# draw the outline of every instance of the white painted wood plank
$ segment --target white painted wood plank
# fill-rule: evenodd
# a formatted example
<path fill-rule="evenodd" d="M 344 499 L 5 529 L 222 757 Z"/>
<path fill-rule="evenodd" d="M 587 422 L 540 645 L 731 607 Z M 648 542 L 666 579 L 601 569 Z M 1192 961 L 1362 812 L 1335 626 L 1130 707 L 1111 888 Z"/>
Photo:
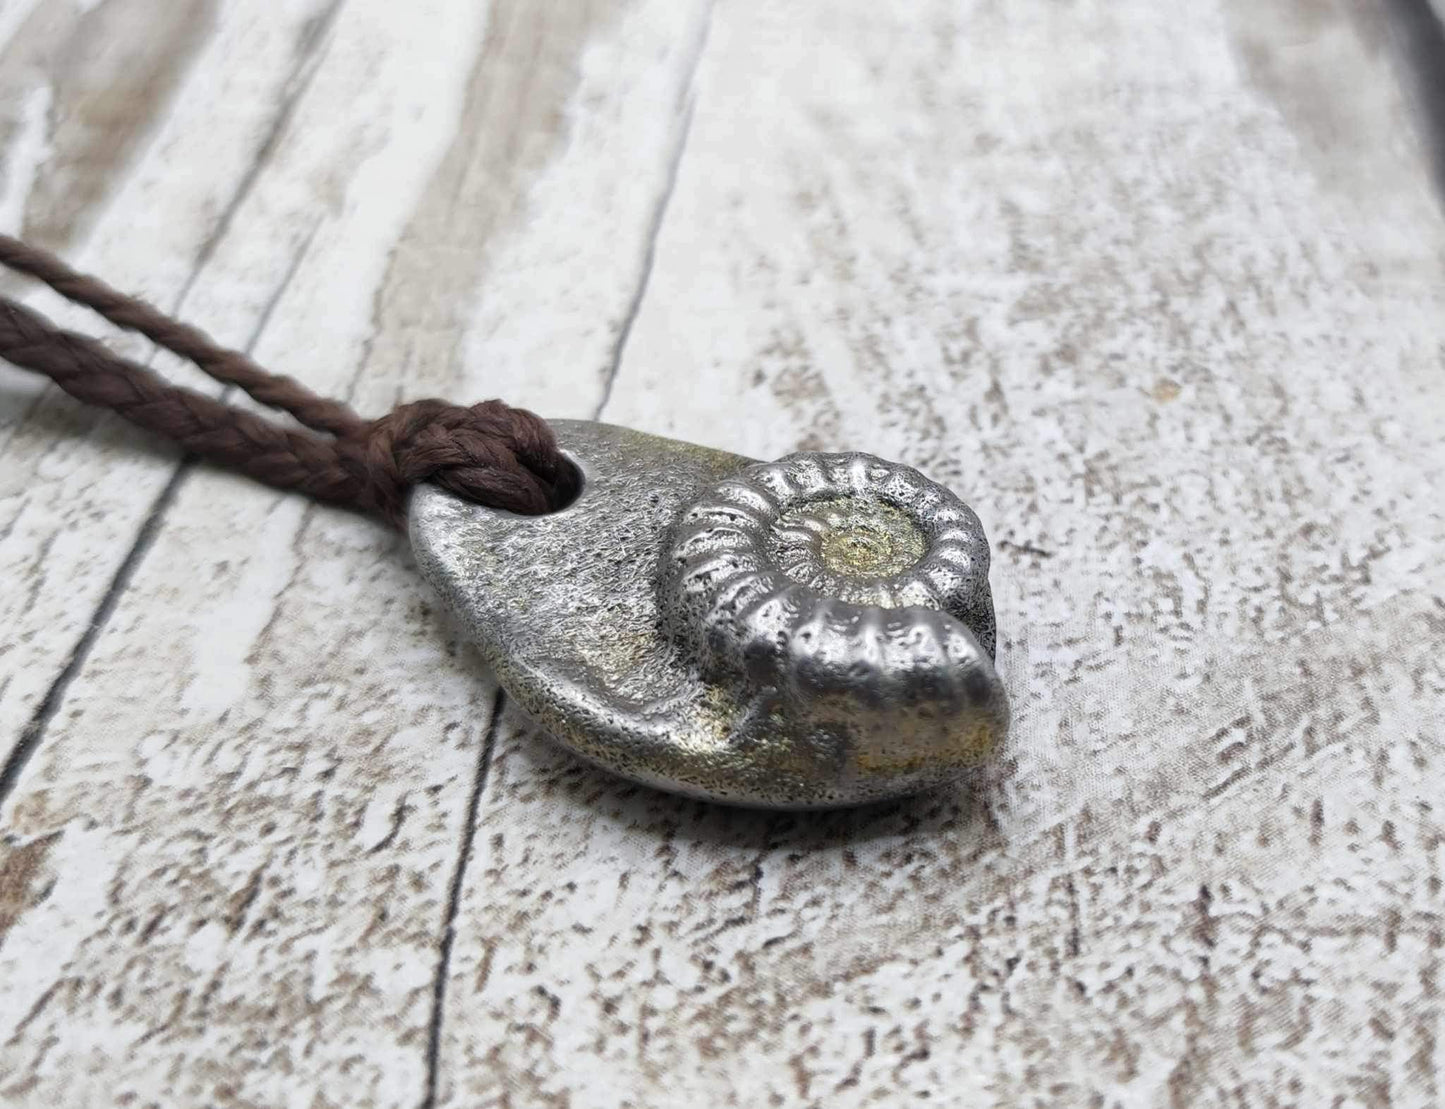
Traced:
<path fill-rule="evenodd" d="M 442 1036 L 442 1104 L 467 1105 L 1434 1105 L 1440 1101 L 1441 845 L 1445 513 L 1445 409 L 1440 400 L 1442 224 L 1375 24 L 1327 3 L 979 2 L 718 7 L 699 75 L 699 102 L 647 290 L 606 417 L 764 457 L 795 447 L 861 447 L 917 463 L 967 496 L 994 537 L 1001 663 L 1018 715 L 1007 759 L 963 795 L 835 817 L 766 816 L 674 801 L 606 779 L 547 747 L 515 720 L 498 742 L 461 902 Z"/>
<path fill-rule="evenodd" d="M 398 539 L 377 526 L 202 469 L 188 474 L 3 813 L 8 836 L 0 864 L 0 1098 L 75 1104 L 417 1105 L 427 1093 L 429 1029 L 448 895 L 495 694 L 489 678 L 434 610 Z M 281 279 L 294 255 L 268 266 L 255 244 L 281 239 L 302 210 L 305 245 L 256 345 L 257 357 L 372 411 L 428 392 L 463 398 L 499 393 L 550 412 L 587 413 L 600 402 L 677 140 L 701 23 L 699 6 L 656 2 L 550 8 L 524 3 L 403 5 L 352 0 L 338 14 L 329 48 L 275 151 L 198 285 L 191 315 L 224 333 L 247 322 L 235 286 Z"/>
<path fill-rule="evenodd" d="M 2 122 L 4 228 L 66 250 L 78 265 L 168 307 L 193 315 L 225 342 L 245 344 L 296 251 L 316 223 L 318 202 L 309 180 L 295 179 L 285 206 L 262 225 L 251 220 L 244 244 L 228 241 L 232 263 L 223 273 L 201 280 L 238 207 L 247 203 L 255 169 L 269 158 L 285 118 L 325 43 L 327 5 L 317 0 L 268 6 L 228 5 L 210 17 L 166 0 L 128 1 L 98 9 L 54 2 L 35 8 L 9 39 L 0 62 L 0 102 L 21 112 L 14 128 Z M 0 576 L 15 586 L 0 592 L 0 764 L 76 648 L 150 509 L 176 466 L 174 453 L 113 420 L 84 409 L 34 376 L 0 364 Z M 116 95 L 130 94 L 121 141 L 77 122 L 120 68 L 146 73 L 152 41 L 173 44 L 184 37 L 191 52 L 171 61 L 173 90 L 161 82 L 137 95 L 130 73 Z M 68 326 L 103 334 L 90 314 L 67 308 L 51 295 L 31 295 L 37 306 Z M 143 357 L 147 347 L 127 336 L 115 345 Z M 158 362 L 193 386 L 201 375 Z M 76 167 L 92 175 L 87 184 L 75 185 Z M 22 288 L 5 275 L 0 281 L 9 292 Z M 177 22 L 206 32 L 169 30 Z"/>

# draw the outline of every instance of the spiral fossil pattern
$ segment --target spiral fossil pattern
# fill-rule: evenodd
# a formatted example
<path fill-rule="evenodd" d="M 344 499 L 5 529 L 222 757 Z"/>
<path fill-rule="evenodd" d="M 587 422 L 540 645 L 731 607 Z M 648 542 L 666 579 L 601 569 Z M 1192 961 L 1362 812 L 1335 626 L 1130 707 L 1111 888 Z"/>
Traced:
<path fill-rule="evenodd" d="M 728 804 L 809 809 L 866 803 L 952 785 L 1000 751 L 1009 731 L 1008 695 L 991 659 L 994 625 L 987 580 L 988 550 L 977 517 L 950 493 L 908 468 L 862 455 L 799 455 L 771 464 L 588 421 L 553 421 L 560 440 L 583 477 L 582 494 L 568 509 L 536 518 L 486 510 L 429 486 L 412 495 L 412 532 L 420 566 L 466 622 L 514 703 L 571 752 L 634 781 Z"/>
<path fill-rule="evenodd" d="M 989 550 L 978 517 L 951 492 L 910 469 L 865 454 L 805 454 L 752 466 L 715 486 L 681 515 L 661 569 L 662 608 L 672 634 L 688 644 L 708 669 L 776 687 L 794 701 L 817 706 L 838 700 L 904 711 L 932 705 L 942 709 L 983 702 L 991 696 L 994 621 L 987 580 Z"/>

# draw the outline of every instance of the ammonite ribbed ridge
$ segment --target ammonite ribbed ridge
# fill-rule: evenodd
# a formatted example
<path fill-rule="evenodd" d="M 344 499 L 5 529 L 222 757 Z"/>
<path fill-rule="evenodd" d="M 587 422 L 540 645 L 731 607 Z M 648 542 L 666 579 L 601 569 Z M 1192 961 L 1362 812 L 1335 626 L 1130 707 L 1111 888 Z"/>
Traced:
<path fill-rule="evenodd" d="M 715 486 L 681 515 L 661 568 L 662 608 L 671 633 L 691 646 L 709 670 L 742 675 L 815 705 L 839 694 L 869 704 L 954 706 L 986 700 L 993 682 L 994 619 L 987 581 L 989 550 L 978 516 L 949 491 L 911 469 L 867 454 L 805 454 L 751 466 Z"/>

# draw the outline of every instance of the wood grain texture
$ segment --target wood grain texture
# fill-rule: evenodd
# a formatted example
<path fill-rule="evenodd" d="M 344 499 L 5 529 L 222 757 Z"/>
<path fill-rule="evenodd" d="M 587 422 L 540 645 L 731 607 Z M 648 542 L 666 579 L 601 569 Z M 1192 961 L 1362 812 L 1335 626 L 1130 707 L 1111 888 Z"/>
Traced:
<path fill-rule="evenodd" d="M 34 447 L 13 437 L 7 449 L 28 460 L 60 441 L 77 456 L 68 483 L 97 482 L 123 456 L 133 467 L 130 480 L 94 490 L 109 519 L 153 520 L 122 588 L 7 805 L 0 949 L 0 1099 L 19 1104 L 417 1105 L 426 1096 L 436 980 L 451 885 L 496 695 L 489 679 L 436 615 L 397 538 L 371 523 L 325 512 L 123 442 L 88 445 L 36 427 Z M 350 3 L 329 12 L 304 76 L 290 80 L 284 120 L 263 136 L 243 199 L 209 216 L 215 240 L 185 311 L 229 339 L 240 333 L 261 358 L 374 411 L 418 393 L 483 394 L 525 377 L 511 398 L 553 411 L 599 399 L 670 163 L 696 43 L 696 10 L 672 4 L 606 5 L 552 12 L 530 5 Z M 547 357 L 525 364 L 542 343 L 476 310 L 514 296 L 518 280 L 552 291 Z M 40 537 L 11 533 L 46 603 L 63 606 L 70 584 Z M 44 689 L 47 657 L 23 651 L 19 628 L 6 632 L 18 672 Z M 81 533 L 74 520 L 55 520 L 52 533 L 90 543 L 93 558 L 131 536 Z M 47 507 L 32 477 L 17 489 L 22 513 Z M 275 23 L 245 4 L 234 15 L 246 25 Z"/>
<path fill-rule="evenodd" d="M 184 4 L 10 0 L 0 11 L 0 215 L 366 412 L 419 395 L 501 396 L 556 416 L 596 416 L 759 456 L 852 446 L 915 463 L 969 499 L 993 537 L 1001 661 L 1017 717 L 1006 759 L 961 794 L 818 818 L 711 809 L 614 782 L 556 752 L 500 703 L 492 682 L 417 581 L 399 541 L 367 523 L 197 469 L 7 372 L 0 401 L 0 752 L 27 750 L 0 814 L 0 1105 L 591 1106 L 703 1105 L 1430 1106 L 1441 1102 L 1445 637 L 1445 404 L 1440 398 L 1445 233 L 1380 6 L 1362 0 L 997 2 L 754 6 L 732 2 Z"/>
<path fill-rule="evenodd" d="M 1331 7 L 1138 3 L 935 5 L 923 16 L 874 4 L 716 9 L 691 135 L 608 418 L 753 454 L 855 444 L 941 474 L 976 507 L 995 540 L 1001 664 L 1017 710 L 1011 752 L 999 772 L 965 796 L 822 820 L 716 811 L 607 782 L 514 728 L 498 742 L 462 903 L 444 1031 L 443 1102 L 458 1105 L 1295 1105 L 1433 1105 L 1440 1099 L 1441 773 L 1441 549 L 1440 219 L 1372 24 Z M 674 388 L 677 366 L 701 366 L 706 388 Z"/>
<path fill-rule="evenodd" d="M 335 147 L 321 148 L 318 162 L 296 164 L 289 181 L 277 181 L 268 210 L 247 220 L 266 200 L 254 196 L 257 174 L 274 158 L 294 105 L 324 47 L 324 6 L 284 3 L 260 21 L 242 5 L 219 13 L 211 35 L 189 67 L 192 80 L 169 101 L 156 103 L 133 167 L 80 190 L 99 210 L 72 215 L 96 228 L 72 257 L 119 286 L 142 293 L 166 308 L 192 314 L 226 343 L 249 344 L 299 247 L 318 220 L 316 196 L 307 177 L 339 156 Z M 8 630 L 0 652 L 0 742 L 6 753 L 41 708 L 48 688 L 73 654 L 176 466 L 171 452 L 114 421 L 79 408 L 29 375 L 4 367 L 0 391 L 0 573 L 15 586 L 0 593 L 0 623 Z M 53 149 L 46 75 L 42 70 L 29 97 L 44 110 L 28 114 L 5 150 L 6 188 L 18 197 L 6 212 L 12 228 L 26 225 L 27 213 L 75 206 L 45 187 L 48 152 Z M 163 0 L 152 5 L 153 20 L 134 17 L 118 26 L 106 49 L 124 53 L 174 10 Z M 96 331 L 94 318 L 37 295 L 36 304 L 70 326 Z M 6 47 L 10 51 L 37 24 L 60 22 L 65 5 L 37 6 Z M 157 365 L 202 388 L 201 376 L 158 360 Z M 147 348 L 127 337 L 117 345 L 142 357 Z"/>

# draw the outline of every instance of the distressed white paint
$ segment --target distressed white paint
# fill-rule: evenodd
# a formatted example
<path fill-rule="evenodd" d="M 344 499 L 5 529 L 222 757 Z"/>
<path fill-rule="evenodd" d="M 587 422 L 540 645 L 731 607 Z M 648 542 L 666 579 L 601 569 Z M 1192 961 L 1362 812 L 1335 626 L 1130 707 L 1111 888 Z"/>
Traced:
<path fill-rule="evenodd" d="M 58 856 L 46 836 L 94 826 L 92 865 L 125 917 L 79 919 L 79 941 L 22 977 L 8 964 L 30 947 L 0 944 L 1 1096 L 106 1105 L 124 1095 L 190 1105 L 228 1097 L 247 1103 L 415 1104 L 426 1090 L 427 1039 L 447 895 L 494 694 L 489 679 L 438 619 L 396 540 L 374 523 L 326 513 L 214 472 L 189 474 L 4 813 L 12 857 Z M 552 381 L 558 392 L 600 394 L 614 330 L 632 292 L 676 127 L 671 119 L 695 53 L 697 12 L 668 3 L 553 15 L 526 4 L 405 6 L 355 0 L 341 8 L 287 123 L 182 308 L 226 340 L 243 343 L 304 244 L 305 250 L 255 347 L 258 357 L 373 411 L 419 391 L 464 394 L 487 387 L 487 370 L 438 356 L 509 276 L 488 266 L 493 240 L 525 256 L 563 259 L 580 223 L 572 190 L 547 181 L 552 169 L 587 176 L 561 152 L 569 128 L 640 190 L 582 197 L 607 231 L 609 265 L 575 279 L 581 319 L 553 312 L 582 356 Z M 71 489 L 125 458 L 157 479 L 149 488 L 92 490 L 133 531 L 173 466 L 166 458 L 64 440 L 76 460 L 53 476 Z M 46 560 L 42 534 L 10 536 L 39 579 L 37 604 L 70 605 L 75 583 L 56 573 L 57 553 L 73 536 L 117 560 L 129 537 L 75 526 L 58 521 Z M 579 98 L 580 83 L 588 53 L 628 60 L 630 84 Z M 65 655 L 14 657 L 18 676 L 43 692 Z M 508 35 L 520 45 L 501 75 L 482 63 Z M 474 135 L 522 140 L 522 149 L 471 148 Z M 525 215 L 493 192 L 498 180 L 529 202 Z M 49 884 L 43 868 L 23 885 L 22 900 Z M 104 1063 L 105 1046 L 126 1045 L 119 1070 Z M 269 1013 L 286 1033 L 259 1033 L 258 1014 Z M 458 326 L 435 327 L 437 306 L 455 314 Z M 31 439 L 53 444 L 57 428 L 35 426 Z M 99 1008 L 85 999 L 102 977 L 108 981 Z M 174 164 L 189 136 L 164 139 Z M 43 470 L 38 444 L 18 460 Z M 6 749 L 27 717 L 17 710 Z M 40 501 L 30 478 L 20 496 Z"/>
<path fill-rule="evenodd" d="M 24 21 L 45 0 L 5 0 L 0 6 L 0 45 L 8 44 Z"/>
<path fill-rule="evenodd" d="M 1003 667 L 1017 707 L 1010 758 L 972 794 L 823 821 L 711 811 L 601 780 L 518 729 L 493 759 L 452 961 L 441 1077 L 448 1104 L 895 1104 L 911 1098 L 984 1105 L 1427 1104 L 1437 1100 L 1440 824 L 1430 799 L 1440 791 L 1443 672 L 1423 643 L 1438 636 L 1445 524 L 1430 492 L 1442 479 L 1440 219 L 1384 62 L 1343 14 L 1295 6 L 1088 4 L 937 5 L 924 18 L 867 5 L 718 10 L 698 77 L 698 105 L 649 286 L 607 417 L 753 454 L 854 444 L 911 460 L 948 479 L 977 506 L 994 539 Z M 682 388 L 677 367 L 704 368 Z"/>
<path fill-rule="evenodd" d="M 6 151 L 6 159 L 0 179 L 0 226 L 19 227 L 26 197 L 33 184 L 35 170 L 48 154 L 46 118 L 51 102 L 49 90 L 43 87 L 31 89 L 23 98 L 17 131 Z"/>
<path fill-rule="evenodd" d="M 756 455 L 854 445 L 917 463 L 972 501 L 995 539 L 995 591 L 1016 725 L 1006 760 L 969 792 L 878 811 L 805 818 L 715 810 L 612 782 L 558 754 L 509 714 L 483 763 L 495 689 L 380 527 L 202 469 L 186 475 L 0 817 L 0 1104 L 420 1105 L 572 1105 L 1089 1105 L 1432 1105 L 1440 1102 L 1442 895 L 1442 578 L 1441 222 L 1370 7 L 1212 0 L 1182 9 L 1145 0 L 759 6 L 641 1 L 576 5 L 346 2 L 315 37 L 316 4 L 219 4 L 177 88 L 115 166 L 70 255 L 184 313 L 271 364 L 377 412 L 401 397 L 502 395 L 555 415 L 591 415 L 601 403 L 634 296 L 643 290 L 603 417 Z M 9 750 L 65 663 L 175 459 L 25 385 L 0 399 L 0 572 L 0 751 Z M 174 5 L 128 0 L 137 37 L 176 17 Z M 250 185 L 236 192 L 288 91 L 296 98 Z M 191 283 L 194 258 L 230 204 L 230 224 Z M 52 138 L 11 130 L 4 165 Z"/>
<path fill-rule="evenodd" d="M 138 528 L 173 470 L 173 456 L 111 420 L 98 418 L 50 392 L 42 398 L 32 376 L 7 375 L 6 404 L 0 408 L 0 574 L 22 586 L 0 592 L 0 624 L 9 630 L 0 653 L 0 743 L 7 750 L 80 639 Z M 155 107 L 155 130 L 131 173 L 107 185 L 108 202 L 85 246 L 71 253 L 77 264 L 172 309 L 189 280 L 195 259 L 246 174 L 298 64 L 298 36 L 317 5 L 285 4 L 265 20 L 245 19 L 246 4 L 224 9 L 198 59 L 192 60 L 184 94 Z M 197 317 L 223 341 L 243 343 L 296 245 L 316 220 L 315 204 L 307 196 L 299 213 L 276 213 L 244 235 L 254 259 L 242 285 L 232 276 L 229 312 Z M 32 302 L 66 326 L 95 330 L 92 315 L 58 305 L 58 297 L 35 295 Z M 145 357 L 145 345 L 129 338 L 118 343 L 126 353 Z M 155 5 L 155 19 L 162 19 L 170 6 Z M 254 260 L 264 240 L 270 256 Z M 200 374 L 177 374 L 196 385 Z M 142 37 L 148 28 L 137 24 L 131 33 Z"/>

